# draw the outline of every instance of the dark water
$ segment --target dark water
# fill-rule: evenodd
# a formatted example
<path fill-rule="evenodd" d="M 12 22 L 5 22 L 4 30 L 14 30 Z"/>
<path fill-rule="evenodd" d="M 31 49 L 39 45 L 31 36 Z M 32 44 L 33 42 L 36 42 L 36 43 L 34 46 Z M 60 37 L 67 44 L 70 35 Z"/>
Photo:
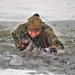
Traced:
<path fill-rule="evenodd" d="M 6 34 L 4 37 L 5 31 L 2 35 L 1 32 L 1 31 L 8 30 L 12 29 L 12 30 L 16 28 L 20 23 L 23 23 L 21 22 L 0 22 L 0 67 L 4 69 L 10 68 L 14 69 L 12 68 L 17 69 L 32 69 L 37 71 L 37 73 L 43 73 L 47 75 L 50 75 L 47 73 L 52 72 L 58 75 L 58 74 L 63 75 L 61 74 L 66 75 L 75 75 L 75 34 L 74 36 L 75 32 L 75 25 L 74 27 L 75 21 L 62 21 L 60 22 L 49 22 L 53 28 L 54 30 L 56 27 L 56 32 L 58 29 L 61 34 L 62 35 L 60 35 L 56 33 L 57 35 L 64 45 L 65 49 L 64 48 L 65 53 L 61 54 L 50 54 L 52 55 L 48 57 L 48 56 L 31 55 L 25 56 L 27 57 L 22 57 L 18 54 L 18 50 L 15 48 L 13 40 L 11 35 L 6 36 Z M 14 58 L 15 58 L 17 62 L 16 63 L 12 63 L 13 60 L 14 62 Z"/>

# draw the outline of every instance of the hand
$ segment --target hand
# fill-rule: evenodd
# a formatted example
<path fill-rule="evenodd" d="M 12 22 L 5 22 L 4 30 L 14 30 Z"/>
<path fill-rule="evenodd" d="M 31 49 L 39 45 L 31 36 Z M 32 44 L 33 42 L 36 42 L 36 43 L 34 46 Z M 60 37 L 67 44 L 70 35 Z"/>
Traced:
<path fill-rule="evenodd" d="M 29 44 L 30 43 L 25 43 L 21 42 L 19 48 L 20 51 L 24 51 L 22 50 L 26 49 Z"/>
<path fill-rule="evenodd" d="M 21 42 L 18 48 L 19 48 L 20 51 L 22 51 L 27 48 L 28 44 L 29 46 L 30 40 L 28 39 L 29 38 L 25 36 L 25 38 L 21 38 L 20 42 L 21 40 Z"/>
<path fill-rule="evenodd" d="M 46 52 L 50 52 L 50 47 L 46 48 L 44 48 L 45 53 Z"/>
<path fill-rule="evenodd" d="M 57 53 L 57 49 L 55 48 L 50 48 L 50 52 L 52 53 L 54 53 L 52 52 Z"/>
<path fill-rule="evenodd" d="M 27 47 L 29 44 L 29 39 L 28 38 L 26 39 L 22 39 L 20 44 L 18 48 L 19 48 L 20 51 L 22 51 L 27 48 Z"/>
<path fill-rule="evenodd" d="M 45 52 L 47 52 L 54 53 L 52 52 L 57 53 L 57 49 L 55 47 L 53 48 L 47 47 L 49 48 L 45 48 Z"/>

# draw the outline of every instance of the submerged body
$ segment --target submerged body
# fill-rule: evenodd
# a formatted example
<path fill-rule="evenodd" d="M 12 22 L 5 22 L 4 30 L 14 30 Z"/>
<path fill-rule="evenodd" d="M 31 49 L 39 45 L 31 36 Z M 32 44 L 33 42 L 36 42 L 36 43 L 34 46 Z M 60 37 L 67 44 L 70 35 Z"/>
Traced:
<path fill-rule="evenodd" d="M 29 49 L 33 49 L 34 46 L 40 49 L 50 48 L 54 48 L 53 47 L 57 49 L 58 50 L 63 49 L 64 48 L 62 43 L 61 43 L 57 37 L 54 33 L 51 27 L 47 25 L 43 22 L 38 26 L 40 27 L 36 26 L 34 26 L 38 24 L 37 22 L 32 28 L 31 25 L 32 27 L 31 22 L 29 26 L 28 23 L 26 23 L 19 25 L 17 29 L 15 29 L 12 33 L 13 39 L 14 37 L 15 44 L 16 46 L 19 50 L 23 50 L 27 48 L 27 47 L 30 43 L 30 39 L 32 41 L 32 45 L 30 46 L 31 48 Z M 22 49 L 20 47 L 20 46 L 23 47 L 21 46 L 26 46 Z M 21 43 L 23 43 L 24 41 L 25 45 L 21 45 Z M 32 29 L 34 30 L 31 30 Z M 47 52 L 47 49 L 46 50 Z"/>

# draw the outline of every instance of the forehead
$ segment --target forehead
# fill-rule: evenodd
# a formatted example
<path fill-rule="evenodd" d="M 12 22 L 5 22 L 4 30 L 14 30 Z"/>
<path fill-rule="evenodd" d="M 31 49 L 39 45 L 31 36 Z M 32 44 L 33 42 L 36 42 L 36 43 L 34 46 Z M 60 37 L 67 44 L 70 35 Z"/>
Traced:
<path fill-rule="evenodd" d="M 41 31 L 32 30 L 28 30 L 28 32 L 31 32 L 36 33 Z"/>
<path fill-rule="evenodd" d="M 29 31 L 33 31 L 40 32 L 41 30 L 41 28 L 39 27 L 35 28 L 37 27 L 30 27 L 32 28 L 28 27 L 27 30 Z"/>

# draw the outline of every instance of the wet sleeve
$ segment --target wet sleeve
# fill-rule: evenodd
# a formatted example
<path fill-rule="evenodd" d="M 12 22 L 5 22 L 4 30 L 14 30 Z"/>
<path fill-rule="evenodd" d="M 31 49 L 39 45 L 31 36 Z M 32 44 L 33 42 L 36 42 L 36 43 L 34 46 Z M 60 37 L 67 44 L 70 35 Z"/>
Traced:
<path fill-rule="evenodd" d="M 21 41 L 22 37 L 21 39 L 22 34 L 26 33 L 25 32 L 25 27 L 26 29 L 25 25 L 27 24 L 21 24 L 23 25 L 19 25 L 12 33 L 12 36 L 14 40 L 15 46 L 18 48 L 21 42 Z"/>
<path fill-rule="evenodd" d="M 20 37 L 18 32 L 19 32 L 18 28 L 19 28 L 19 27 L 16 29 L 12 32 L 12 36 L 14 40 L 15 45 L 18 49 L 20 42 Z"/>
<path fill-rule="evenodd" d="M 45 36 L 48 40 L 48 43 L 53 46 L 56 46 L 58 50 L 59 49 L 63 49 L 64 48 L 63 45 L 58 38 L 54 33 L 51 27 L 48 26 L 45 30 Z"/>

